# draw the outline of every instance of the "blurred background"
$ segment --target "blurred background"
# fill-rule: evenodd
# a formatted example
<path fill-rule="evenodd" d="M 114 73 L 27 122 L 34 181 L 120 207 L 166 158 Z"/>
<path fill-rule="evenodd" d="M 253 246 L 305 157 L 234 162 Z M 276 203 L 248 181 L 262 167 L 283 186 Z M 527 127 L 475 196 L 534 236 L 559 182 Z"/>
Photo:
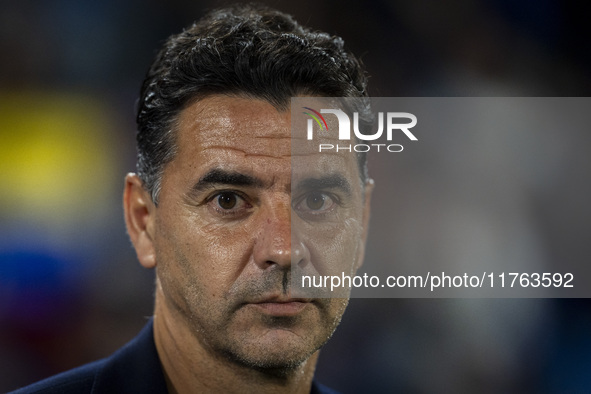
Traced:
<path fill-rule="evenodd" d="M 218 1 L 152 0 L 56 1 L 0 0 L 0 293 L 0 393 L 110 354 L 138 332 L 152 312 L 153 273 L 140 268 L 124 230 L 121 203 L 123 176 L 135 167 L 134 104 L 145 72 L 161 42 L 211 9 L 228 3 Z M 397 391 L 415 393 L 456 392 L 591 392 L 591 304 L 588 300 L 522 299 L 354 299 L 337 333 L 323 351 L 317 374 L 320 381 L 344 393 Z M 404 1 L 382 0 L 276 1 L 263 1 L 295 16 L 303 24 L 344 37 L 349 49 L 361 57 L 370 75 L 370 93 L 375 96 L 588 96 L 591 89 L 591 53 L 588 49 L 589 29 L 583 3 L 556 0 Z M 535 180 L 519 186 L 521 201 L 518 224 L 534 229 L 535 247 L 526 257 L 554 260 L 590 257 L 589 161 L 586 149 L 590 137 L 582 134 L 577 142 L 563 145 L 564 152 L 547 166 L 537 167 L 534 158 L 523 158 Z M 400 216 L 403 223 L 432 220 L 443 232 L 454 232 L 459 216 L 417 212 Z M 392 171 L 392 183 L 401 194 L 426 192 L 401 171 Z M 460 211 L 459 219 L 490 220 L 495 212 L 472 216 L 469 211 Z M 396 256 L 410 256 L 402 242 Z M 414 175 L 421 172 L 421 161 L 417 158 Z M 384 233 L 377 220 L 373 234 Z M 403 206 L 400 211 L 413 212 L 413 206 Z"/>

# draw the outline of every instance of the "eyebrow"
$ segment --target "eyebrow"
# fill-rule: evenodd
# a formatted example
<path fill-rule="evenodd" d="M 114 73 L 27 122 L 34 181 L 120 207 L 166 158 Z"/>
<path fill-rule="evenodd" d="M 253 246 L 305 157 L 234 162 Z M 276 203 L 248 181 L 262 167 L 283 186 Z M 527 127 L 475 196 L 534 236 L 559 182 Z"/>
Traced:
<path fill-rule="evenodd" d="M 331 174 L 318 178 L 309 178 L 305 179 L 298 183 L 298 187 L 304 189 L 308 190 L 327 189 L 339 189 L 346 193 L 346 194 L 351 195 L 352 191 L 351 185 L 347 179 L 347 178 L 340 174 Z"/>
<path fill-rule="evenodd" d="M 220 169 L 212 169 L 202 176 L 196 184 L 192 188 L 192 192 L 200 192 L 217 185 L 223 185 L 257 187 L 259 188 L 264 186 L 264 183 L 261 179 L 235 171 L 228 171 Z"/>

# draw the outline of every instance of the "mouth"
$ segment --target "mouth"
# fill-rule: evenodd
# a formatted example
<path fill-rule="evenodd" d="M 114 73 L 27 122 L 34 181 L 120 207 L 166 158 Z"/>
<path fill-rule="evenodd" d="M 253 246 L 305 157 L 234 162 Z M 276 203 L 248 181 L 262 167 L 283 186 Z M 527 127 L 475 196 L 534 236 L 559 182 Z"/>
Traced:
<path fill-rule="evenodd" d="M 312 303 L 312 299 L 296 298 L 268 297 L 259 301 L 248 303 L 253 307 L 258 309 L 265 314 L 273 316 L 294 316 L 300 313 Z"/>

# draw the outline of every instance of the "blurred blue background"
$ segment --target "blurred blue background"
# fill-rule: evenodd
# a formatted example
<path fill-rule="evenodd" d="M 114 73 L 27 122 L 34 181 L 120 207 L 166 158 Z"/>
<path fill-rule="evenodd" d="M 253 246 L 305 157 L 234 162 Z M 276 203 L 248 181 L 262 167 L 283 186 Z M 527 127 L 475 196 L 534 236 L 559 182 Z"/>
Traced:
<path fill-rule="evenodd" d="M 111 353 L 137 333 L 152 311 L 153 273 L 140 267 L 125 233 L 121 204 L 123 176 L 135 167 L 134 104 L 145 72 L 161 42 L 211 9 L 226 4 L 220 1 L 152 0 L 56 1 L 4 0 L 0 2 L 0 277 L 0 393 Z M 583 392 L 591 392 L 591 303 L 587 300 L 471 300 L 353 299 L 341 327 L 323 352 L 318 370 L 319 380 L 345 393 L 366 392 Z M 370 76 L 370 93 L 375 96 L 588 96 L 591 89 L 591 53 L 588 49 L 589 30 L 584 4 L 554 0 L 406 1 L 274 1 L 263 1 L 295 16 L 302 23 L 343 37 L 351 50 L 362 57 Z M 560 163 L 563 172 L 527 192 L 530 198 L 525 208 L 542 246 L 537 252 L 548 260 L 589 256 L 589 160 L 568 160 L 583 157 L 586 145 L 580 145 Z M 554 204 L 568 192 L 570 204 Z M 579 193 L 566 186 L 574 182 L 581 186 Z M 403 192 L 405 179 L 395 180 Z"/>

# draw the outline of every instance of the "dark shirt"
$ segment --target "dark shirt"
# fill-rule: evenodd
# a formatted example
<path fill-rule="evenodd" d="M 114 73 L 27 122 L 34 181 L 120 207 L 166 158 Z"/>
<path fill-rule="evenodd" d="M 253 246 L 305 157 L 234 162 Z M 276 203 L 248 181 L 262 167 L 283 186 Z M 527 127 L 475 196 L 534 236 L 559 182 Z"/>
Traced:
<path fill-rule="evenodd" d="M 51 394 L 71 394 L 90 393 L 94 394 L 135 393 L 156 393 L 160 394 L 167 393 L 166 383 L 153 338 L 153 323 L 151 319 L 136 337 L 109 357 L 65 372 L 12 392 L 12 394 L 38 393 Z M 313 382 L 311 394 L 336 394 L 338 393 L 320 384 Z"/>

